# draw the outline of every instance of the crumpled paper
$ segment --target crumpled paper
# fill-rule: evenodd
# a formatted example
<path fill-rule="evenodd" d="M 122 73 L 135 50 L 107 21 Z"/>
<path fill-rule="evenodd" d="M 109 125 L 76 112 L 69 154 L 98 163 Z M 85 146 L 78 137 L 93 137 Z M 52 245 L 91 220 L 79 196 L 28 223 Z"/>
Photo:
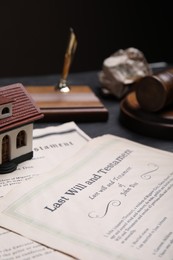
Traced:
<path fill-rule="evenodd" d="M 131 47 L 126 49 L 125 50 L 121 49 L 111 55 L 111 56 L 104 60 L 102 68 L 102 70 L 98 75 L 100 83 L 101 83 L 103 88 L 105 88 L 108 92 L 112 94 L 118 98 L 122 98 L 128 91 L 129 93 L 129 86 L 134 83 L 139 79 L 145 76 L 153 74 L 151 69 L 143 53 L 139 50 L 135 48 Z"/>

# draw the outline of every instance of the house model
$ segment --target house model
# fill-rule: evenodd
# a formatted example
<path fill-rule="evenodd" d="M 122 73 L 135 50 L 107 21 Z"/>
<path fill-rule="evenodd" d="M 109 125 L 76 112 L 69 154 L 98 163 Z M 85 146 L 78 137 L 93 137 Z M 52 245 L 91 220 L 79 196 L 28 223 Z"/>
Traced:
<path fill-rule="evenodd" d="M 30 95 L 26 90 L 22 84 L 18 83 L 7 86 L 0 87 L 0 174 L 8 173 L 14 171 L 17 167 L 18 163 L 31 159 L 33 156 L 32 146 L 33 136 L 33 122 L 43 117 L 43 114 L 32 99 Z"/>

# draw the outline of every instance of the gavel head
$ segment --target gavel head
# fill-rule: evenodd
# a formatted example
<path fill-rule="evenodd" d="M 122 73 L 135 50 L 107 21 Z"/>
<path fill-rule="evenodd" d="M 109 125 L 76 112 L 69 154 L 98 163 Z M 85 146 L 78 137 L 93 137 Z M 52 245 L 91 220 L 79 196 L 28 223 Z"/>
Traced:
<path fill-rule="evenodd" d="M 154 112 L 156 112 L 173 103 L 173 68 L 172 70 L 168 70 L 160 73 L 142 78 L 135 84 L 136 97 L 139 104 L 141 108 L 147 111 Z"/>

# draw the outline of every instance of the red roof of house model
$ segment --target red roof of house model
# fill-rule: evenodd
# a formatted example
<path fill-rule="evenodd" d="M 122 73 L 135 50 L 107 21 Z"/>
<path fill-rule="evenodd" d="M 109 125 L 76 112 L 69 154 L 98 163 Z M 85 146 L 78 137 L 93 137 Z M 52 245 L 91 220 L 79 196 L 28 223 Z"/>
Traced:
<path fill-rule="evenodd" d="M 7 85 L 9 86 L 0 87 L 0 104 L 1 104 L 5 101 L 9 100 L 9 103 L 12 103 L 12 116 L 0 119 L 0 132 L 3 132 L 19 126 L 27 124 L 39 119 L 43 117 L 43 112 L 42 114 L 39 108 L 38 108 L 30 95 L 26 90 L 22 84 L 18 83 L 17 84 Z"/>
<path fill-rule="evenodd" d="M 0 96 L 0 105 L 1 105 L 13 102 L 13 100 L 8 98 L 4 96 Z"/>

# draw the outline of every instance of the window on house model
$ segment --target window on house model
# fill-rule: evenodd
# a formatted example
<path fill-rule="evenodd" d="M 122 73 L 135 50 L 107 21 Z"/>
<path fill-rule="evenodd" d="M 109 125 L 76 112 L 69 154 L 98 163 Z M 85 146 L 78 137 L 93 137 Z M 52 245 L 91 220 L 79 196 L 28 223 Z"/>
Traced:
<path fill-rule="evenodd" d="M 2 140 L 2 149 L 1 147 L 2 155 L 2 163 L 4 163 L 8 161 L 9 161 L 10 157 L 10 139 L 8 135 L 5 135 Z"/>
<path fill-rule="evenodd" d="M 2 114 L 8 114 L 10 111 L 11 110 L 7 107 L 4 107 L 2 111 Z"/>
<path fill-rule="evenodd" d="M 26 132 L 23 130 L 19 132 L 17 136 L 17 148 L 19 148 L 26 145 Z"/>

